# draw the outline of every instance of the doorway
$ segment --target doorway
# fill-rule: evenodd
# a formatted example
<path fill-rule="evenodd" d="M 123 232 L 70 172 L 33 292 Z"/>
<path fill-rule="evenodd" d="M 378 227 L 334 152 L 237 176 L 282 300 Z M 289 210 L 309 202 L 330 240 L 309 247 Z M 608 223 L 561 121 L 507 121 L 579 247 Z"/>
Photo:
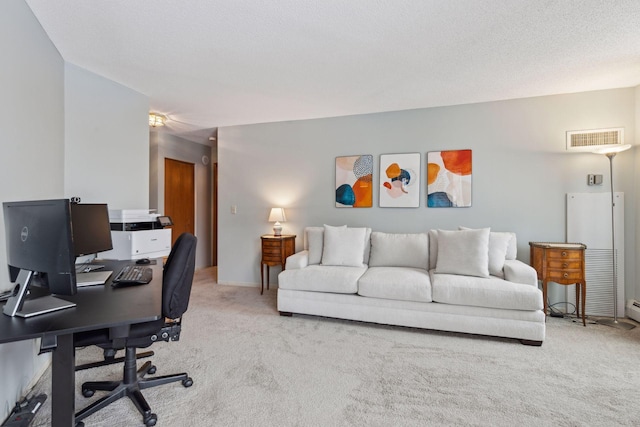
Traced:
<path fill-rule="evenodd" d="M 165 158 L 164 197 L 164 214 L 170 216 L 173 222 L 172 231 L 172 245 L 179 235 L 185 232 L 195 234 L 194 228 L 195 216 L 195 164 L 187 162 Z"/>

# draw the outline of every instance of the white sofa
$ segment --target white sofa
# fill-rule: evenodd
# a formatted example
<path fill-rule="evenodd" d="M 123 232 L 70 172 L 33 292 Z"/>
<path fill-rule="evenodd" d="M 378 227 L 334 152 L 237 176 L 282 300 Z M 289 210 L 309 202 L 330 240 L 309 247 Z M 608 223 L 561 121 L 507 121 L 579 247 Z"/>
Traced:
<path fill-rule="evenodd" d="M 373 232 L 369 228 L 325 227 L 306 227 L 304 235 L 304 250 L 288 257 L 285 270 L 278 275 L 277 305 L 280 315 L 305 314 L 385 324 L 519 339 L 525 345 L 541 345 L 545 336 L 545 319 L 542 296 L 535 269 L 516 259 L 516 237 L 514 233 L 492 232 L 488 229 L 432 230 L 424 233 L 408 234 Z"/>

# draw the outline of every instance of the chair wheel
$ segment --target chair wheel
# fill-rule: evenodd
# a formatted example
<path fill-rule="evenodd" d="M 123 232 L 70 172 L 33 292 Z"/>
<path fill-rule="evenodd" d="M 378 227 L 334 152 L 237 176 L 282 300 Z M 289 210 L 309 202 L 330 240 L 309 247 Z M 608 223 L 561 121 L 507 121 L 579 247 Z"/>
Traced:
<path fill-rule="evenodd" d="M 143 421 L 145 425 L 145 426 L 150 427 L 155 426 L 157 422 L 157 415 L 153 413 L 152 412 L 149 416 L 144 418 Z"/>
<path fill-rule="evenodd" d="M 75 427 L 83 427 L 85 426 L 83 422 L 82 421 L 78 421 L 75 425 Z"/>
<path fill-rule="evenodd" d="M 88 389 L 83 389 L 82 391 L 82 395 L 87 398 L 89 398 L 93 396 L 95 392 L 94 390 Z M 81 427 L 83 426 L 78 426 Z"/>
<path fill-rule="evenodd" d="M 157 369 L 158 368 L 154 365 L 153 365 L 147 370 L 148 374 L 152 375 L 156 373 Z"/>
<path fill-rule="evenodd" d="M 193 385 L 193 381 L 192 378 L 188 377 L 182 381 L 182 385 L 185 387 L 191 387 Z"/>

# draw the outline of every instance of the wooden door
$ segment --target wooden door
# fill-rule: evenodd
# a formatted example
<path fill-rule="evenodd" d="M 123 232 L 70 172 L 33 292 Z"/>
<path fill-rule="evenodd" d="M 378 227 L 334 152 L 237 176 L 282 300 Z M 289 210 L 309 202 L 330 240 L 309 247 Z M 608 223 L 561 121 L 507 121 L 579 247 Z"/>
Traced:
<path fill-rule="evenodd" d="M 191 163 L 165 158 L 164 201 L 164 214 L 170 216 L 173 222 L 172 231 L 172 244 L 176 240 L 179 235 L 185 232 L 195 234 L 194 230 L 195 216 L 195 165 Z"/>

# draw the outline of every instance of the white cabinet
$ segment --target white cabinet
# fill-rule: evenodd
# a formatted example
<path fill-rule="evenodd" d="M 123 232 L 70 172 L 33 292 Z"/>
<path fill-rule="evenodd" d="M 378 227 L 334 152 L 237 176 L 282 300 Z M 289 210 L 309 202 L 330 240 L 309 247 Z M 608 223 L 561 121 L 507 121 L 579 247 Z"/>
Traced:
<path fill-rule="evenodd" d="M 169 255 L 171 248 L 171 229 L 165 229 L 146 230 L 130 231 L 111 231 L 113 247 L 112 250 L 100 253 L 99 257 L 107 259 L 116 259 L 121 260 L 145 258 L 157 258 Z"/>

